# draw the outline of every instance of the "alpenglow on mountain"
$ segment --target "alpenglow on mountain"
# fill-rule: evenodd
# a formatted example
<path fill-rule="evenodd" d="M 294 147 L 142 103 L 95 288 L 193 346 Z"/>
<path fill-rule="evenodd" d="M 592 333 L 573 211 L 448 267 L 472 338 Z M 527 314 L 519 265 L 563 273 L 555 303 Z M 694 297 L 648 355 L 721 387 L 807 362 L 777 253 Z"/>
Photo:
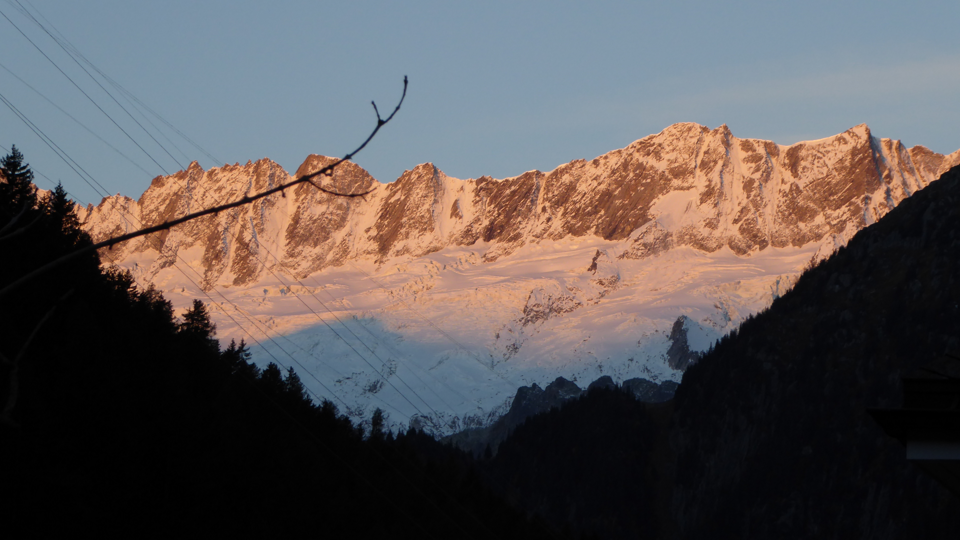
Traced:
<path fill-rule="evenodd" d="M 210 304 L 222 340 L 245 338 L 259 363 L 274 361 L 296 369 L 307 386 L 357 418 L 368 417 L 379 406 L 394 423 L 415 423 L 441 434 L 488 423 L 508 408 L 517 387 L 564 377 L 583 386 L 605 374 L 618 381 L 639 377 L 656 382 L 674 380 L 716 340 L 790 288 L 804 267 L 823 258 L 960 161 L 960 150 L 944 157 L 921 146 L 906 148 L 897 140 L 875 138 L 864 124 L 832 137 L 784 146 L 769 141 L 735 138 L 725 125 L 715 129 L 683 122 L 589 161 L 575 160 L 548 172 L 530 171 L 514 178 L 456 180 L 429 163 L 417 166 L 390 184 L 380 184 L 358 165 L 345 163 L 323 181 L 326 188 L 347 194 L 376 189 L 362 198 L 335 197 L 304 184 L 248 205 L 203 218 L 101 252 L 102 260 L 130 270 L 141 285 L 152 283 L 180 309 L 197 297 Z M 276 163 L 266 159 L 204 171 L 198 164 L 168 177 L 157 177 L 138 201 L 117 195 L 81 212 L 87 232 L 99 240 L 262 191 L 293 178 Z M 294 176 L 317 171 L 333 159 L 311 154 Z"/>

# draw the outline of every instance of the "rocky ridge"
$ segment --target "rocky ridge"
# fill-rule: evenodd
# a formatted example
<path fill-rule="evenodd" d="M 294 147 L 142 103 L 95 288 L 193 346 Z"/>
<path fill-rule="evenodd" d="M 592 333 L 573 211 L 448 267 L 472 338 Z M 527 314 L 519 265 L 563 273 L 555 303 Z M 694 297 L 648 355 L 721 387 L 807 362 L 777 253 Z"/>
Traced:
<path fill-rule="evenodd" d="M 353 163 L 342 164 L 326 182 L 328 188 L 349 194 L 377 187 L 375 192 L 359 200 L 325 194 L 306 184 L 242 207 L 194 221 L 103 253 L 105 260 L 119 263 L 138 253 L 160 252 L 146 272 L 147 278 L 171 264 L 176 253 L 199 247 L 206 286 L 244 286 L 258 281 L 270 266 L 302 277 L 353 259 L 374 259 L 380 263 L 399 257 L 416 258 L 449 246 L 487 245 L 482 260 L 493 261 L 528 243 L 589 235 L 625 243 L 621 258 L 644 258 L 681 245 L 712 253 L 726 246 L 741 256 L 772 247 L 800 246 L 835 236 L 839 245 L 861 227 L 873 223 L 903 199 L 927 185 L 959 159 L 956 153 L 946 158 L 921 146 L 906 149 L 899 141 L 875 138 L 864 124 L 835 136 L 784 147 L 769 141 L 735 138 L 725 125 L 713 130 L 686 122 L 591 160 L 574 160 L 547 173 L 531 171 L 513 178 L 460 180 L 446 175 L 431 163 L 421 164 L 385 186 Z M 137 202 L 118 194 L 83 212 L 86 229 L 98 240 L 143 226 L 150 226 L 193 211 L 264 190 L 292 179 L 278 164 L 265 159 L 205 171 L 196 164 L 169 177 L 157 177 Z M 293 176 L 311 173 L 330 163 L 333 158 L 311 155 Z M 134 217 L 123 220 L 117 210 Z"/>
<path fill-rule="evenodd" d="M 681 123 L 589 161 L 576 159 L 549 172 L 531 171 L 514 178 L 461 180 L 447 176 L 431 163 L 419 165 L 390 184 L 380 184 L 355 163 L 345 163 L 323 181 L 326 188 L 345 194 L 376 189 L 363 198 L 336 197 L 304 184 L 245 206 L 209 216 L 101 252 L 103 260 L 131 270 L 140 283 L 153 283 L 180 308 L 198 297 L 212 304 L 221 339 L 247 339 L 258 362 L 290 361 L 306 369 L 300 378 L 322 397 L 335 397 L 356 417 L 368 417 L 375 405 L 388 411 L 395 422 L 418 422 L 440 434 L 488 424 L 510 408 L 516 388 L 562 377 L 580 383 L 609 375 L 617 384 L 640 376 L 657 385 L 679 377 L 713 341 L 787 291 L 805 266 L 828 255 L 960 160 L 960 151 L 947 156 L 873 136 L 865 124 L 829 138 L 783 146 L 767 141 L 735 138 L 725 125 L 715 129 Z M 98 240 L 263 190 L 292 179 L 277 163 L 265 160 L 204 170 L 194 163 L 185 171 L 156 179 L 138 201 L 117 195 L 82 211 L 83 226 Z M 310 155 L 294 176 L 317 171 L 333 159 Z"/>

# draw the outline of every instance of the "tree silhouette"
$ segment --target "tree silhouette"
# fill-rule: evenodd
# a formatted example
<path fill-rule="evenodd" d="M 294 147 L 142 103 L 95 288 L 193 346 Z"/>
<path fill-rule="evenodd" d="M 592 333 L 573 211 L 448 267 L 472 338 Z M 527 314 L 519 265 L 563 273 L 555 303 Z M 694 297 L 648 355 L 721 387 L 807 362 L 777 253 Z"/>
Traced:
<path fill-rule="evenodd" d="M 311 399 L 307 391 L 299 377 L 294 370 L 293 367 L 289 367 L 283 384 L 284 388 L 284 393 L 292 402 L 301 402 L 310 403 Z"/>
<path fill-rule="evenodd" d="M 5 181 L 5 183 L 0 184 L 0 200 L 7 202 L 15 215 L 23 208 L 32 208 L 37 205 L 36 188 L 32 183 L 34 175 L 28 164 L 24 162 L 24 155 L 13 145 L 10 153 L 0 160 L 0 173 Z"/>
<path fill-rule="evenodd" d="M 54 228 L 58 228 L 69 245 L 73 246 L 78 244 L 82 238 L 86 236 L 81 229 L 81 224 L 75 212 L 75 204 L 69 197 L 62 184 L 58 183 L 56 187 L 39 202 L 45 213 L 51 218 Z"/>
<path fill-rule="evenodd" d="M 221 356 L 230 374 L 237 374 L 249 380 L 256 380 L 260 373 L 259 369 L 251 362 L 252 356 L 244 340 L 241 339 L 239 346 L 233 339 L 227 348 L 222 351 Z"/>
<path fill-rule="evenodd" d="M 198 299 L 195 299 L 191 308 L 186 311 L 182 316 L 183 320 L 179 327 L 180 332 L 191 334 L 207 338 L 213 338 L 216 334 L 216 325 L 210 319 L 209 313 L 204 303 Z"/>

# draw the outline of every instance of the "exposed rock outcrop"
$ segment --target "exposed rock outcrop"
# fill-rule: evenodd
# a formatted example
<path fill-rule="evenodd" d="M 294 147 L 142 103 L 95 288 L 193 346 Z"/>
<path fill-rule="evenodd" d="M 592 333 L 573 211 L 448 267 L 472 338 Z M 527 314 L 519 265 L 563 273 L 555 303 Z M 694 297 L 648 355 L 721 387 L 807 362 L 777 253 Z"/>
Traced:
<path fill-rule="evenodd" d="M 495 453 L 500 443 L 518 426 L 531 416 L 559 406 L 566 401 L 580 396 L 583 392 L 576 384 L 559 376 L 543 390 L 536 383 L 519 388 L 508 412 L 489 427 L 470 429 L 455 434 L 447 438 L 447 442 L 478 455 L 485 451 L 488 447 Z"/>
<path fill-rule="evenodd" d="M 671 345 L 667 352 L 667 362 L 672 368 L 683 371 L 689 366 L 697 361 L 700 357 L 701 353 L 691 350 L 687 336 L 688 331 L 685 326 L 688 322 L 692 322 L 685 316 L 680 316 L 673 324 L 669 338 Z"/>

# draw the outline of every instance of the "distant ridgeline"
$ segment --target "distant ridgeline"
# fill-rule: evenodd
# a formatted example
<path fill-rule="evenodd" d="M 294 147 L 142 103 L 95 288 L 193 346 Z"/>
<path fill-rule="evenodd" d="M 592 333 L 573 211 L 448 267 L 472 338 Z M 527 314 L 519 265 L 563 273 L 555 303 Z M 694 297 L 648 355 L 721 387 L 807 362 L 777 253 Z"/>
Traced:
<path fill-rule="evenodd" d="M 590 384 L 585 392 L 573 382 L 559 377 L 541 390 L 537 383 L 519 388 L 508 412 L 487 427 L 468 429 L 447 437 L 442 440 L 478 456 L 488 454 L 496 454 L 499 446 L 513 431 L 530 417 L 561 406 L 568 401 L 579 397 L 585 393 L 600 388 L 614 388 L 618 387 L 610 376 L 602 376 Z M 623 382 L 620 387 L 638 401 L 645 403 L 662 403 L 672 399 L 678 385 L 672 381 L 664 381 L 657 383 L 641 378 L 634 378 Z"/>

